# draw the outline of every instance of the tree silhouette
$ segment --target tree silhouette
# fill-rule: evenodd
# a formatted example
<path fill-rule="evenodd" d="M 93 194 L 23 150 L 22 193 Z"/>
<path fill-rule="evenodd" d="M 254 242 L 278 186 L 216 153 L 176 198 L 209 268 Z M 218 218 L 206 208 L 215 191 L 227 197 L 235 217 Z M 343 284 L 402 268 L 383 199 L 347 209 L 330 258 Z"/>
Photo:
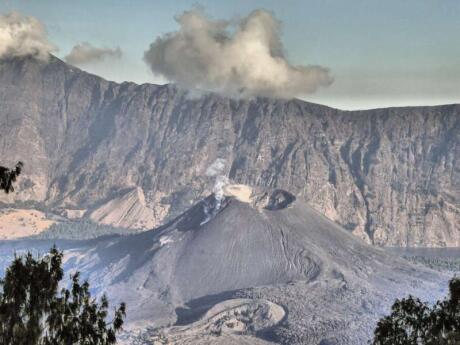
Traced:
<path fill-rule="evenodd" d="M 431 306 L 411 296 L 401 300 L 397 299 L 392 307 L 391 314 L 381 319 L 377 324 L 374 334 L 373 345 L 460 345 L 460 279 L 455 277 L 449 283 L 449 297 Z"/>
<path fill-rule="evenodd" d="M 63 253 L 53 247 L 47 255 L 40 259 L 35 259 L 30 252 L 24 256 L 15 258 L 6 271 L 5 278 L 0 281 L 1 292 L 0 297 L 0 344 L 5 345 L 110 345 L 116 343 L 116 334 L 121 330 L 125 315 L 125 303 L 121 304 L 114 312 L 113 320 L 107 323 L 108 311 L 108 301 L 104 295 L 99 302 L 89 293 L 90 284 L 86 281 L 81 284 L 79 271 L 71 277 L 70 289 L 62 288 L 59 292 L 59 285 L 63 277 L 62 263 Z"/>
<path fill-rule="evenodd" d="M 23 167 L 23 163 L 22 162 L 18 162 L 13 170 L 2 166 L 0 166 L 0 190 L 2 190 L 7 194 L 14 191 L 13 182 L 15 182 L 17 177 L 18 176 L 19 176 L 21 172 Z"/>

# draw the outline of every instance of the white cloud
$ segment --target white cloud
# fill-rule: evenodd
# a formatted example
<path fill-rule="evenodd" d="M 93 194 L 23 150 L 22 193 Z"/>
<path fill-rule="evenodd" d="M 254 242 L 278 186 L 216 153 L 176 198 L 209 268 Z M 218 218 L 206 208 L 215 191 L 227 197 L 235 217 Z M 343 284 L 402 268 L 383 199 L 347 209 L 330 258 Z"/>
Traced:
<path fill-rule="evenodd" d="M 17 12 L 13 12 L 5 15 L 0 15 L 0 59 L 19 57 L 32 56 L 42 60 L 48 59 L 50 53 L 56 50 L 55 46 L 49 42 L 44 26 L 39 20 L 33 17 L 23 15 Z"/>
<path fill-rule="evenodd" d="M 332 81 L 328 69 L 320 66 L 294 66 L 286 59 L 280 37 L 281 24 L 272 13 L 264 10 L 257 10 L 238 21 L 211 20 L 198 10 L 190 10 L 175 18 L 181 29 L 156 38 L 143 57 L 153 72 L 190 89 L 196 88 L 219 92 L 232 96 L 241 97 L 264 96 L 290 98 L 315 92 L 319 87 L 331 85 Z"/>
<path fill-rule="evenodd" d="M 122 52 L 119 47 L 113 49 L 111 48 L 105 48 L 95 47 L 88 42 L 84 42 L 74 46 L 69 54 L 64 58 L 66 62 L 75 65 L 83 65 L 92 62 L 100 61 L 109 58 L 121 58 Z"/>

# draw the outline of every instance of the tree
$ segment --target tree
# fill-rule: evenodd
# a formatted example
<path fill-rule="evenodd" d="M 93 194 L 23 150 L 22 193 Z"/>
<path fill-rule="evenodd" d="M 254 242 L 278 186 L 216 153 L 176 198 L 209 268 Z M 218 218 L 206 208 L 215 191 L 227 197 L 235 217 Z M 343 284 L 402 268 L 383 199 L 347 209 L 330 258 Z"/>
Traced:
<path fill-rule="evenodd" d="M 391 314 L 381 319 L 377 324 L 374 334 L 373 345 L 460 345 L 460 278 L 453 278 L 449 283 L 449 297 L 431 306 L 411 296 L 401 300 L 396 300 L 392 307 Z"/>
<path fill-rule="evenodd" d="M 22 162 L 18 162 L 13 170 L 2 166 L 0 166 L 0 190 L 2 190 L 7 194 L 14 191 L 13 182 L 15 182 L 17 177 L 19 176 L 21 172 L 23 167 L 23 163 Z"/>
<path fill-rule="evenodd" d="M 121 303 L 115 311 L 112 322 L 107 322 L 109 304 L 105 295 L 98 301 L 91 297 L 89 290 L 90 286 L 87 281 L 80 283 L 80 272 L 71 275 L 70 289 L 65 288 L 59 289 L 59 285 L 63 277 L 62 260 L 64 254 L 53 247 L 47 255 L 40 259 L 35 259 L 30 252 L 24 256 L 16 257 L 6 271 L 5 276 L 0 282 L 0 344 L 5 345 L 108 345 L 116 343 L 116 334 L 121 330 L 125 316 L 125 304 Z"/>

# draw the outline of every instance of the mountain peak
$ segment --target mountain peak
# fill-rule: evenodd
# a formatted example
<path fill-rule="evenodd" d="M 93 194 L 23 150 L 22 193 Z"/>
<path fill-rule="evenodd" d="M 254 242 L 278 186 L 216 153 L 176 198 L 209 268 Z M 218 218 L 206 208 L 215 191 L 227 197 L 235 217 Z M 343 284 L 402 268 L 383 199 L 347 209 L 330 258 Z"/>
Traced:
<path fill-rule="evenodd" d="M 459 221 L 458 194 L 459 166 L 460 106 L 425 107 L 354 112 L 346 112 L 297 100 L 290 101 L 261 98 L 235 100 L 214 93 L 195 97 L 174 85 L 159 85 L 109 82 L 68 65 L 54 56 L 47 63 L 23 59 L 0 62 L 0 119 L 4 134 L 0 139 L 0 148 L 5 165 L 12 165 L 20 160 L 26 163 L 16 194 L 12 196 L 16 201 L 37 203 L 48 210 L 65 209 L 95 210 L 104 205 L 116 205 L 127 186 L 141 190 L 145 198 L 127 198 L 137 200 L 139 213 L 154 218 L 144 226 L 155 226 L 169 221 L 213 191 L 216 177 L 207 175 L 208 168 L 216 161 L 222 162 L 222 175 L 238 185 L 290 191 L 297 201 L 307 201 L 316 209 L 368 242 L 383 245 L 456 246 L 460 241 L 460 235 L 452 230 Z M 249 199 L 247 187 L 231 190 L 235 198 Z M 405 208 L 397 207 L 394 198 L 405 201 Z M 120 219 L 116 217 L 104 217 L 100 219 Z M 139 224 L 130 221 L 123 224 Z"/>

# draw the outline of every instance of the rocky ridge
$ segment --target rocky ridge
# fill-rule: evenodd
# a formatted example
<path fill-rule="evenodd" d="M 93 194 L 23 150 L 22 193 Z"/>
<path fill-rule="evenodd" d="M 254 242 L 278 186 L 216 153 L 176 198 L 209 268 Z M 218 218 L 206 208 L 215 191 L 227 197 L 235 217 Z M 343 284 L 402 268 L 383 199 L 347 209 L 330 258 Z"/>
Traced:
<path fill-rule="evenodd" d="M 82 216 L 126 226 L 149 228 L 161 224 L 179 214 L 214 189 L 219 175 L 237 184 L 286 189 L 367 242 L 380 245 L 439 246 L 459 246 L 460 240 L 460 105 L 380 109 L 364 111 L 342 111 L 298 100 L 287 101 L 262 98 L 235 100 L 212 94 L 194 97 L 172 85 L 158 85 L 109 82 L 68 65 L 54 57 L 48 63 L 27 59 L 4 60 L 0 62 L 0 125 L 3 131 L 0 141 L 2 164 L 12 165 L 19 159 L 27 162 L 17 193 L 1 199 L 6 203 L 39 203 L 48 209 L 85 210 Z M 217 161 L 219 169 L 210 171 Z M 114 206 L 124 210 L 120 216 Z"/>

